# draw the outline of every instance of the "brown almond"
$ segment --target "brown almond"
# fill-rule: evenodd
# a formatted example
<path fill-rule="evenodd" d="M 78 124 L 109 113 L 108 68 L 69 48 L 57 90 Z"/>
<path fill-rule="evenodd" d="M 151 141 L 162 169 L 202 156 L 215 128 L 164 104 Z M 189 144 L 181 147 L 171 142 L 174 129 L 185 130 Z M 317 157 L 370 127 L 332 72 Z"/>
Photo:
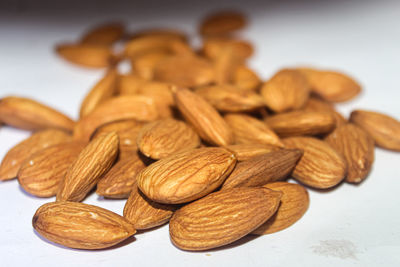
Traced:
<path fill-rule="evenodd" d="M 164 51 L 155 51 L 153 52 L 148 52 L 135 58 L 131 63 L 133 72 L 137 74 L 140 77 L 146 80 L 152 80 L 154 77 L 154 70 L 158 63 L 169 55 L 170 54 Z"/>
<path fill-rule="evenodd" d="M 163 204 L 155 202 L 146 197 L 138 188 L 135 184 L 129 197 L 124 207 L 124 217 L 134 225 L 135 229 L 143 230 L 155 227 L 163 224 L 169 221 L 177 207 L 173 205 Z"/>
<path fill-rule="evenodd" d="M 248 160 L 244 161 L 238 163 L 232 172 L 225 181 L 222 186 L 222 190 L 238 187 L 255 187 L 260 186 L 283 179 L 290 175 L 301 157 L 303 153 L 301 150 L 295 149 L 284 149 L 276 151 L 253 157 Z"/>
<path fill-rule="evenodd" d="M 364 110 L 356 110 L 351 113 L 350 121 L 363 129 L 373 138 L 376 145 L 385 149 L 396 151 L 400 151 L 400 122 L 394 118 L 384 114 L 376 112 Z"/>
<path fill-rule="evenodd" d="M 304 106 L 309 96 L 310 91 L 309 86 L 307 80 L 299 71 L 288 69 L 284 69 L 275 74 L 272 78 L 263 85 L 261 89 L 261 94 L 266 104 L 269 108 L 275 112 L 282 112 L 299 109 Z"/>
<path fill-rule="evenodd" d="M 273 215 L 278 208 L 282 193 L 263 188 L 234 188 L 229 190 L 219 191 L 211 194 L 201 199 L 187 205 L 175 212 L 170 221 L 170 236 L 173 243 L 180 249 L 198 251 L 211 249 L 232 243 L 256 229 Z"/>
<path fill-rule="evenodd" d="M 232 82 L 234 85 L 242 90 L 247 90 L 254 91 L 258 89 L 261 84 L 261 80 L 255 72 L 249 68 L 243 65 L 241 65 L 236 68 L 232 78 Z"/>
<path fill-rule="evenodd" d="M 235 165 L 236 161 L 234 154 L 223 148 L 213 148 L 201 148 L 175 154 L 157 161 L 146 168 L 137 176 L 137 183 L 140 190 L 153 201 L 170 204 L 176 204 L 188 202 L 202 197 L 213 191 L 220 186 L 233 169 Z"/>
<path fill-rule="evenodd" d="M 309 206 L 309 197 L 308 193 L 304 187 L 300 185 L 291 183 L 283 182 L 277 182 L 273 183 L 264 185 L 264 187 L 275 191 L 279 191 L 283 193 L 281 199 L 280 205 L 276 213 L 262 225 L 251 233 L 258 235 L 262 235 L 274 233 L 285 229 L 289 227 L 299 220 L 303 216 L 307 210 Z"/>
<path fill-rule="evenodd" d="M 51 129 L 36 132 L 28 138 L 11 148 L 4 157 L 1 163 L 0 168 L 0 180 L 9 180 L 17 177 L 17 174 L 22 164 L 35 153 L 47 147 L 58 144 L 70 141 L 72 136 L 61 130 Z"/>
<path fill-rule="evenodd" d="M 76 64 L 80 66 L 94 68 L 102 68 L 110 66 L 113 62 L 114 56 L 109 46 L 104 45 L 90 44 L 87 43 L 83 44 L 61 44 L 56 47 L 57 54 L 63 58 L 71 63 Z"/>
<path fill-rule="evenodd" d="M 346 160 L 327 143 L 318 139 L 310 137 L 292 137 L 290 138 L 283 139 L 286 148 L 299 149 L 303 150 L 305 152 L 297 164 L 292 174 L 293 177 L 305 185 L 319 189 L 324 189 L 332 187 L 340 183 L 346 175 L 347 169 Z"/>
<path fill-rule="evenodd" d="M 167 157 L 176 153 L 197 148 L 200 144 L 200 138 L 194 130 L 183 122 L 172 119 L 165 119 L 149 123 L 140 129 L 137 138 L 137 144 L 140 151 L 145 155 L 154 159 L 159 159 Z"/>
<path fill-rule="evenodd" d="M 82 37 L 80 42 L 86 44 L 105 45 L 110 46 L 121 39 L 124 35 L 125 27 L 120 23 L 113 22 L 111 23 L 103 24 L 95 27 L 87 31 Z"/>
<path fill-rule="evenodd" d="M 174 112 L 173 108 L 175 105 L 175 103 L 172 91 L 176 90 L 175 86 L 170 84 L 161 82 L 149 81 L 141 86 L 139 90 L 138 94 L 151 98 L 154 102 L 160 118 L 165 118 L 172 117 Z"/>
<path fill-rule="evenodd" d="M 139 76 L 134 74 L 126 74 L 124 75 L 119 75 L 118 80 L 118 86 L 117 90 L 118 94 L 123 95 L 129 95 L 138 94 L 139 91 L 142 86 L 148 81 Z"/>
<path fill-rule="evenodd" d="M 187 89 L 180 89 L 175 92 L 175 101 L 179 110 L 188 122 L 194 127 L 196 131 L 203 140 L 211 144 L 226 146 L 234 142 L 234 136 L 229 126 L 215 109 L 205 100 L 200 96 Z"/>
<path fill-rule="evenodd" d="M 247 23 L 245 16 L 243 14 L 236 11 L 219 11 L 219 12 L 212 14 L 208 16 L 201 22 L 200 27 L 200 31 L 199 29 L 201 35 L 226 35 L 245 27 Z"/>
<path fill-rule="evenodd" d="M 365 179 L 370 171 L 374 160 L 374 141 L 364 130 L 353 124 L 349 123 L 337 128 L 329 135 L 324 140 L 329 144 L 345 158 L 348 168 L 346 179 L 347 182 L 352 183 L 359 183 Z"/>
<path fill-rule="evenodd" d="M 119 215 L 108 210 L 95 206 L 81 203 L 67 202 L 53 202 L 42 205 L 36 212 L 32 220 L 32 224 L 35 230 L 43 237 L 55 243 L 68 247 L 80 249 L 100 249 L 110 247 L 117 244 L 133 235 L 136 231 L 132 225 L 126 219 Z"/>
<path fill-rule="evenodd" d="M 245 161 L 253 157 L 269 153 L 280 149 L 280 147 L 271 145 L 249 144 L 239 144 L 235 145 L 231 145 L 224 147 L 231 151 L 233 151 L 237 159 L 237 161 Z"/>
<path fill-rule="evenodd" d="M 0 99 L 0 121 L 6 124 L 22 129 L 35 131 L 50 128 L 57 128 L 72 132 L 75 122 L 65 115 L 53 109 L 34 100 L 26 98 L 11 96 Z"/>
<path fill-rule="evenodd" d="M 232 47 L 228 46 L 227 48 L 222 50 L 217 56 L 214 61 L 214 67 L 215 77 L 214 77 L 216 84 L 221 85 L 231 82 L 232 81 L 234 72 L 239 65 L 243 64 L 243 60 L 238 56 L 232 48 Z"/>
<path fill-rule="evenodd" d="M 331 113 L 327 112 L 320 112 L 298 111 L 294 111 L 286 113 L 278 114 L 266 118 L 265 121 L 268 126 L 281 137 L 293 136 L 308 135 L 312 135 L 325 134 L 331 132 L 335 127 L 336 123 L 335 119 Z"/>
<path fill-rule="evenodd" d="M 35 153 L 23 163 L 18 173 L 18 181 L 22 188 L 27 192 L 38 197 L 51 197 L 56 195 L 60 184 L 64 177 L 70 165 L 74 162 L 85 145 L 84 143 L 71 141 L 73 142 L 60 143 L 43 149 Z"/>
<path fill-rule="evenodd" d="M 316 97 L 310 97 L 306 103 L 305 106 L 303 106 L 302 110 L 306 111 L 319 112 L 328 112 L 332 113 L 332 114 L 335 119 L 337 128 L 339 126 L 347 123 L 347 121 L 334 107 L 332 103 L 328 102 L 325 100 L 320 99 Z"/>
<path fill-rule="evenodd" d="M 284 146 L 283 145 L 278 136 L 263 122 L 255 118 L 248 115 L 240 114 L 227 114 L 224 118 L 232 130 L 234 134 L 235 139 L 235 143 L 240 144 L 253 144 L 274 145 L 280 147 Z"/>
<path fill-rule="evenodd" d="M 164 36 L 169 37 L 172 39 L 177 39 L 182 41 L 187 42 L 188 38 L 188 36 L 183 32 L 177 29 L 165 28 L 147 28 L 145 29 L 140 29 L 131 34 L 128 39 L 131 40 L 138 38 L 140 38 L 146 36 Z"/>
<path fill-rule="evenodd" d="M 78 202 L 82 201 L 93 188 L 104 174 L 110 169 L 116 158 L 118 153 L 118 146 L 119 142 L 118 135 L 114 132 L 107 134 L 101 135 L 94 139 L 83 149 L 67 172 L 58 192 L 56 197 L 57 201 L 71 201 Z"/>
<path fill-rule="evenodd" d="M 231 49 L 234 54 L 239 58 L 243 60 L 247 59 L 247 58 L 251 57 L 254 52 L 254 48 L 250 42 L 244 40 L 222 37 L 215 37 L 211 38 L 208 38 L 204 40 L 202 49 L 202 53 L 207 57 L 215 61 L 223 51 L 227 49 Z"/>

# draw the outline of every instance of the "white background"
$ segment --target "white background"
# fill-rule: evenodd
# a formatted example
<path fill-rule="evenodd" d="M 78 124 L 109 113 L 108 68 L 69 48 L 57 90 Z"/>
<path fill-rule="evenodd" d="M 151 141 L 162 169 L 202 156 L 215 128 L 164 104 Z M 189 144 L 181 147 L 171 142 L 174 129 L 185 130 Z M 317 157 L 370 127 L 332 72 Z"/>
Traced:
<path fill-rule="evenodd" d="M 366 108 L 385 112 L 400 119 L 400 1 L 247 1 L 242 3 L 227 1 L 149 1 L 134 3 L 115 1 L 13 1 L 5 0 L 0 2 L 0 97 L 12 94 L 31 97 L 54 107 L 77 119 L 79 105 L 83 96 L 102 75 L 102 71 L 81 69 L 70 65 L 57 57 L 53 51 L 54 43 L 66 40 L 74 41 L 90 25 L 115 19 L 127 22 L 130 29 L 157 26 L 180 28 L 193 36 L 199 19 L 211 10 L 222 7 L 238 7 L 249 15 L 250 26 L 242 35 L 256 44 L 257 52 L 250 63 L 265 80 L 281 67 L 307 64 L 345 71 L 362 83 L 364 91 L 356 100 L 338 107 L 347 116 L 353 108 Z M 136 240 L 119 248 L 99 251 L 82 251 L 63 248 L 40 239 L 31 226 L 31 218 L 39 206 L 54 199 L 38 199 L 23 192 L 16 180 L 0 183 L 0 266 L 201 266 L 338 266 L 400 266 L 400 169 L 400 154 L 377 149 L 372 174 L 359 186 L 344 184 L 329 192 L 310 191 L 311 203 L 308 211 L 303 218 L 292 227 L 281 232 L 237 243 L 227 248 L 204 252 L 192 253 L 179 250 L 170 243 L 167 226 L 136 235 Z M 14 145 L 27 137 L 28 133 L 3 126 L 0 130 L 0 158 Z M 92 194 L 85 202 L 102 206 L 122 215 L 124 201 L 103 200 Z"/>

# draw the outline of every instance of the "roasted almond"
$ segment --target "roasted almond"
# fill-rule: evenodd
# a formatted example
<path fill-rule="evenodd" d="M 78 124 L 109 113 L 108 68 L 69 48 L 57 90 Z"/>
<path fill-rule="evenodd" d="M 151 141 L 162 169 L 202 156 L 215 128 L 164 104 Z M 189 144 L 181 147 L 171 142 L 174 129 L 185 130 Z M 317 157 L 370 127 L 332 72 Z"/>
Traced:
<path fill-rule="evenodd" d="M 359 183 L 365 179 L 370 171 L 374 160 L 374 141 L 365 131 L 352 123 L 348 123 L 337 128 L 324 140 L 329 144 L 345 158 L 348 168 L 346 179 L 347 182 L 354 183 Z"/>
<path fill-rule="evenodd" d="M 245 16 L 241 13 L 234 11 L 219 11 L 219 12 L 212 14 L 208 16 L 201 22 L 200 29 L 200 34 L 205 35 L 226 35 L 238 30 L 244 28 L 247 22 Z"/>
<path fill-rule="evenodd" d="M 34 100 L 26 98 L 11 96 L 0 99 L 0 121 L 11 126 L 27 130 L 32 130 L 34 131 L 49 128 L 57 128 L 72 132 L 75 122 L 65 115 L 53 109 Z"/>
<path fill-rule="evenodd" d="M 262 225 L 251 233 L 258 235 L 262 235 L 274 233 L 285 229 L 289 227 L 299 220 L 303 216 L 307 210 L 309 206 L 309 197 L 308 193 L 304 187 L 300 185 L 291 183 L 283 182 L 277 182 L 273 183 L 264 185 L 264 187 L 275 191 L 279 191 L 283 193 L 281 199 L 280 205 L 276 213 Z"/>
<path fill-rule="evenodd" d="M 201 148 L 175 154 L 157 161 L 146 168 L 137 176 L 137 183 L 140 190 L 153 201 L 170 204 L 176 204 L 188 202 L 202 197 L 213 191 L 220 186 L 233 169 L 235 165 L 236 161 L 234 154 L 223 148 L 211 148 Z"/>
<path fill-rule="evenodd" d="M 22 164 L 17 176 L 20 185 L 25 191 L 35 196 L 42 197 L 50 197 L 56 195 L 60 184 L 64 177 L 70 165 L 74 162 L 85 145 L 84 143 L 71 141 L 73 142 L 60 143 L 43 149 L 35 153 L 31 156 Z"/>
<path fill-rule="evenodd" d="M 66 60 L 72 63 L 85 67 L 98 68 L 102 68 L 110 66 L 113 63 L 114 57 L 110 47 L 106 45 L 101 45 L 85 43 L 79 44 L 61 44 L 56 47 L 57 54 Z"/>
<path fill-rule="evenodd" d="M 235 145 L 231 145 L 224 147 L 231 151 L 233 151 L 237 159 L 237 161 L 244 161 L 249 159 L 253 157 L 269 153 L 281 149 L 280 147 L 272 145 L 249 144 L 248 144 L 239 144 Z"/>
<path fill-rule="evenodd" d="M 234 138 L 233 133 L 227 124 L 217 111 L 205 100 L 200 96 L 187 89 L 180 89 L 175 92 L 175 101 L 179 110 L 188 122 L 194 127 L 196 131 L 203 140 L 211 144 L 224 146 L 234 143 Z"/>
<path fill-rule="evenodd" d="M 163 204 L 155 202 L 146 197 L 138 188 L 135 183 L 132 189 L 132 191 L 125 205 L 124 210 L 124 217 L 133 224 L 135 228 L 140 230 L 152 228 L 163 224 L 169 221 L 177 207 L 177 206 L 167 204 Z"/>
<path fill-rule="evenodd" d="M 397 120 L 387 115 L 381 113 L 363 110 L 356 110 L 351 113 L 350 121 L 357 125 L 363 129 L 373 138 L 376 145 L 383 148 L 395 151 L 400 151 L 400 122 Z"/>
<path fill-rule="evenodd" d="M 303 153 L 301 150 L 295 149 L 284 149 L 276 151 L 253 157 L 248 160 L 240 162 L 237 164 L 232 172 L 225 181 L 222 186 L 222 190 L 238 187 L 253 187 L 260 186 L 283 179 L 290 175 L 301 157 Z"/>
<path fill-rule="evenodd" d="M 298 111 L 292 111 L 292 112 L 277 114 L 266 118 L 265 121 L 268 126 L 281 137 L 293 136 L 308 135 L 312 135 L 325 134 L 331 132 L 335 128 L 336 122 L 331 112 L 320 112 Z"/>
<path fill-rule="evenodd" d="M 126 219 L 119 215 L 108 210 L 95 206 L 81 203 L 67 202 L 54 202 L 42 205 L 36 212 L 32 220 L 32 224 L 35 230 L 43 237 L 55 243 L 68 247 L 80 249 L 100 249 L 110 247 L 117 244 L 133 235 L 136 231 L 132 225 Z"/>
<path fill-rule="evenodd" d="M 109 46 L 120 40 L 123 37 L 125 28 L 123 24 L 114 22 L 113 23 L 109 23 L 101 25 L 98 26 L 91 29 L 85 33 L 82 37 L 80 42 L 83 43 L 88 44 L 103 45 L 107 45 Z"/>
<path fill-rule="evenodd" d="M 118 146 L 119 142 L 118 135 L 114 132 L 112 132 L 107 134 L 101 135 L 94 139 L 83 149 L 67 172 L 58 192 L 56 197 L 57 201 L 70 201 L 79 202 L 83 200 L 90 191 L 95 186 L 102 176 L 104 174 L 110 169 L 116 158 L 118 153 Z"/>
<path fill-rule="evenodd" d="M 172 119 L 165 119 L 149 123 L 140 129 L 137 138 L 137 144 L 140 151 L 145 155 L 154 159 L 161 159 L 182 151 L 190 150 L 199 146 L 200 144 L 200 139 L 196 132 L 189 126 L 183 122 Z"/>
<path fill-rule="evenodd" d="M 290 137 L 282 140 L 286 148 L 300 149 L 304 151 L 304 153 L 300 160 L 297 164 L 292 174 L 293 177 L 305 185 L 319 189 L 324 189 L 332 187 L 340 183 L 347 173 L 347 167 L 346 162 L 342 156 L 337 152 L 327 143 L 318 139 L 310 137 Z"/>
<path fill-rule="evenodd" d="M 2 160 L 0 167 L 0 180 L 9 180 L 17 177 L 17 174 L 22 164 L 35 153 L 47 147 L 58 144 L 67 142 L 71 140 L 71 136 L 65 132 L 60 130 L 54 129 L 48 129 L 35 133 L 9 150 Z"/>
<path fill-rule="evenodd" d="M 278 208 L 282 193 L 264 188 L 246 188 L 244 187 L 215 192 L 201 199 L 187 205 L 175 212 L 170 221 L 170 228 L 169 228 L 171 240 L 179 249 L 196 251 L 206 250 L 226 245 L 235 241 L 246 235 L 256 229 L 273 215 Z"/>

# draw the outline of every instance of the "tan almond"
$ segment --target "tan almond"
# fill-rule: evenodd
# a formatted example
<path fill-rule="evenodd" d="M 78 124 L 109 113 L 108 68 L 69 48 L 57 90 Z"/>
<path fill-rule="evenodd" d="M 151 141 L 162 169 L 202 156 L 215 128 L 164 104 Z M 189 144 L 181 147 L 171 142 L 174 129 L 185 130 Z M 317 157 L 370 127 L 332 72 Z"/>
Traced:
<path fill-rule="evenodd" d="M 170 204 L 176 204 L 188 202 L 202 197 L 213 191 L 220 186 L 233 169 L 235 165 L 236 161 L 234 154 L 223 148 L 211 148 L 201 148 L 175 154 L 157 161 L 146 168 L 137 176 L 137 183 L 140 190 L 153 201 Z"/>
<path fill-rule="evenodd" d="M 151 228 L 167 223 L 172 216 L 177 207 L 173 205 L 163 204 L 155 202 L 146 197 L 138 188 L 135 183 L 132 189 L 132 191 L 124 207 L 124 217 L 134 225 L 135 229 L 143 230 Z"/>
<path fill-rule="evenodd" d="M 112 132 L 107 134 L 101 135 L 94 139 L 83 149 L 67 172 L 63 181 L 60 186 L 59 190 L 56 197 L 57 201 L 71 201 L 78 202 L 82 201 L 93 188 L 104 174 L 110 169 L 118 154 L 118 148 L 119 142 L 118 135 L 114 132 Z"/>
<path fill-rule="evenodd" d="M 139 157 L 138 153 L 137 153 L 130 156 L 120 160 L 101 178 L 97 185 L 96 193 L 99 195 L 107 198 L 120 199 L 128 198 L 134 185 L 136 184 L 136 177 L 139 172 L 146 167 L 144 161 Z"/>
<path fill-rule="evenodd" d="M 123 24 L 115 22 L 104 24 L 95 27 L 87 31 L 82 37 L 80 42 L 85 44 L 106 45 L 110 46 L 121 39 L 124 35 L 125 28 Z"/>
<path fill-rule="evenodd" d="M 254 92 L 241 90 L 231 85 L 217 85 L 213 86 L 207 86 L 198 88 L 195 92 L 204 98 L 210 103 L 218 110 L 224 112 L 244 112 L 251 111 L 255 110 L 264 106 L 264 102 L 260 95 L 259 95 Z"/>
<path fill-rule="evenodd" d="M 222 50 L 217 56 L 214 61 L 214 70 L 215 74 L 214 75 L 215 83 L 219 85 L 223 85 L 232 81 L 234 73 L 237 67 L 243 64 L 243 59 L 240 58 L 230 46 L 226 47 L 228 48 Z"/>
<path fill-rule="evenodd" d="M 27 192 L 38 197 L 51 197 L 56 195 L 60 184 L 64 177 L 70 165 L 74 162 L 85 145 L 84 143 L 71 141 L 73 142 L 60 143 L 43 149 L 35 153 L 22 164 L 17 176 L 20 186 Z"/>
<path fill-rule="evenodd" d="M 227 49 L 231 49 L 234 54 L 239 58 L 243 60 L 247 59 L 247 58 L 251 57 L 254 52 L 254 48 L 250 42 L 244 40 L 222 37 L 215 37 L 211 38 L 208 38 L 204 40 L 202 49 L 202 53 L 207 57 L 215 61 L 223 51 Z"/>
<path fill-rule="evenodd" d="M 333 104 L 325 100 L 317 98 L 318 97 L 310 97 L 306 103 L 305 106 L 303 106 L 302 110 L 316 112 L 328 112 L 332 113 L 332 114 L 335 119 L 337 128 L 339 126 L 347 123 L 347 120 L 334 108 Z"/>
<path fill-rule="evenodd" d="M 176 90 L 175 86 L 168 83 L 149 81 L 141 86 L 139 90 L 138 94 L 151 98 L 154 102 L 160 118 L 165 118 L 172 117 L 174 112 L 173 108 L 175 105 L 174 97 L 172 91 Z"/>
<path fill-rule="evenodd" d="M 35 230 L 43 237 L 55 243 L 68 247 L 80 249 L 98 249 L 107 248 L 117 244 L 133 235 L 136 231 L 132 225 L 126 219 L 119 215 L 108 210 L 95 206 L 81 203 L 69 202 L 53 202 L 42 205 L 36 212 L 32 220 L 32 224 Z"/>
<path fill-rule="evenodd" d="M 279 191 L 283 193 L 281 199 L 280 205 L 276 213 L 262 225 L 254 231 L 251 234 L 262 235 L 274 233 L 285 229 L 291 226 L 296 222 L 304 215 L 307 210 L 309 206 L 309 197 L 308 193 L 304 187 L 300 185 L 291 183 L 283 182 L 274 182 L 276 183 L 267 184 L 263 187 L 276 191 Z"/>
<path fill-rule="evenodd" d="M 361 91 L 361 86 L 354 80 L 350 77 L 342 73 L 331 71 L 324 71 L 308 68 L 300 68 L 299 70 L 304 74 L 310 84 L 311 90 L 320 96 L 324 99 L 328 101 L 335 102 L 340 102 L 347 101 L 353 98 L 358 95 Z"/>
<path fill-rule="evenodd" d="M 114 56 L 109 46 L 93 44 L 61 44 L 56 47 L 57 54 L 63 58 L 71 63 L 76 64 L 80 66 L 94 68 L 102 68 L 110 66 L 114 60 Z"/>
<path fill-rule="evenodd" d="M 72 132 L 75 122 L 65 115 L 53 109 L 34 100 L 26 98 L 11 96 L 0 99 L 0 121 L 6 124 L 22 129 L 35 131 L 50 128 L 57 128 Z"/>
<path fill-rule="evenodd" d="M 47 147 L 58 144 L 70 141 L 71 140 L 71 136 L 65 132 L 60 130 L 54 129 L 50 129 L 36 132 L 28 138 L 11 148 L 4 157 L 1 163 L 0 168 L 0 180 L 9 180 L 17 177 L 18 172 L 23 163 L 35 153 Z"/>
<path fill-rule="evenodd" d="M 346 181 L 350 183 L 359 183 L 365 179 L 370 172 L 374 159 L 374 141 L 365 131 L 352 123 L 348 123 L 337 128 L 329 135 L 324 140 L 329 144 L 344 157 L 347 163 L 348 169 Z"/>
<path fill-rule="evenodd" d="M 342 156 L 337 152 L 327 143 L 318 139 L 310 137 L 293 137 L 289 138 L 283 139 L 286 148 L 299 149 L 304 151 L 303 155 L 293 171 L 292 176 L 305 185 L 319 189 L 324 189 L 332 187 L 340 183 L 344 178 L 347 172 L 347 167 L 346 162 Z"/>
<path fill-rule="evenodd" d="M 191 250 L 195 251 L 206 250 L 229 244 L 252 232 L 272 216 L 278 208 L 282 193 L 264 188 L 247 188 L 235 188 L 213 193 L 199 200 L 187 205 L 175 212 L 170 221 L 170 228 L 169 228 L 171 240 L 178 248 L 185 250 Z"/>
<path fill-rule="evenodd" d="M 175 101 L 179 110 L 187 121 L 194 127 L 196 131 L 203 140 L 211 144 L 224 146 L 234 143 L 234 138 L 233 133 L 228 125 L 216 110 L 205 100 L 200 96 L 187 89 L 181 89 L 176 91 L 175 96 Z"/>
<path fill-rule="evenodd" d="M 127 39 L 131 40 L 147 36 L 164 36 L 169 37 L 172 39 L 177 39 L 182 41 L 187 42 L 188 38 L 187 34 L 184 32 L 177 29 L 169 28 L 148 28 L 144 29 L 140 29 L 131 34 L 129 38 Z"/>
<path fill-rule="evenodd" d="M 238 163 L 232 172 L 225 181 L 222 186 L 222 190 L 224 190 L 236 187 L 255 187 L 260 186 L 283 179 L 289 176 L 292 172 L 303 153 L 301 150 L 295 149 L 283 149 L 281 150 L 275 151 L 265 154 L 253 157 L 248 160 L 244 161 Z"/>
<path fill-rule="evenodd" d="M 239 66 L 238 66 L 233 74 L 232 81 L 234 85 L 242 90 L 246 90 L 255 91 L 258 89 L 261 84 L 261 80 L 257 74 L 252 70 L 246 66 L 242 65 L 241 65 Z"/>
<path fill-rule="evenodd" d="M 140 151 L 145 155 L 154 159 L 159 159 L 167 157 L 176 153 L 197 148 L 200 144 L 200 139 L 196 132 L 189 126 L 183 122 L 172 119 L 165 119 L 149 123 L 143 127 L 142 127 L 137 137 L 137 144 Z"/>
<path fill-rule="evenodd" d="M 266 118 L 265 121 L 268 126 L 281 137 L 293 136 L 325 134 L 331 132 L 335 128 L 336 122 L 331 112 L 320 112 L 298 111 L 292 111 L 292 112 L 277 114 Z"/>
<path fill-rule="evenodd" d="M 142 86 L 148 81 L 139 76 L 135 74 L 126 74 L 124 75 L 119 75 L 118 80 L 117 92 L 121 95 L 130 95 L 137 94 Z"/>
<path fill-rule="evenodd" d="M 144 54 L 139 56 L 133 60 L 131 62 L 133 72 L 137 74 L 140 77 L 147 80 L 152 80 L 154 77 L 154 70 L 158 63 L 169 55 L 170 54 L 164 51 L 155 51 L 153 52 L 148 52 Z"/>
<path fill-rule="evenodd" d="M 133 119 L 141 121 L 151 121 L 158 118 L 158 113 L 153 99 L 144 96 L 134 95 L 125 95 L 111 98 L 101 104 L 92 112 L 83 118 L 75 125 L 74 132 L 74 138 L 77 139 L 87 141 L 92 135 L 96 129 L 102 125 L 115 121 L 130 119 Z"/>
<path fill-rule="evenodd" d="M 400 122 L 394 118 L 384 114 L 376 112 L 364 110 L 356 110 L 351 113 L 350 121 L 363 129 L 373 138 L 376 145 L 382 148 L 395 151 L 400 151 Z"/>
<path fill-rule="evenodd" d="M 97 106 L 106 100 L 110 98 L 116 93 L 117 85 L 117 81 L 118 75 L 115 69 L 110 69 L 102 79 L 91 89 L 82 102 L 80 110 L 80 116 L 81 118 L 87 115 L 93 111 Z"/>
<path fill-rule="evenodd" d="M 239 144 L 235 145 L 231 145 L 224 147 L 231 151 L 233 151 L 237 159 L 237 161 L 244 161 L 248 160 L 253 157 L 269 153 L 281 149 L 280 147 L 272 145 L 249 144 L 248 144 Z"/>
<path fill-rule="evenodd" d="M 261 94 L 266 104 L 269 108 L 275 112 L 282 112 L 299 109 L 304 106 L 309 97 L 310 91 L 309 85 L 307 80 L 301 72 L 294 70 L 288 69 L 284 69 L 275 74 L 272 78 L 265 83 L 264 84 L 261 89 Z"/>
<path fill-rule="evenodd" d="M 226 35 L 245 27 L 247 23 L 245 16 L 243 14 L 236 11 L 220 11 L 215 13 L 208 16 L 201 22 L 199 32 L 203 35 Z"/>
<path fill-rule="evenodd" d="M 255 118 L 248 115 L 240 114 L 227 114 L 224 118 L 232 130 L 234 134 L 235 139 L 235 143 L 240 144 L 253 144 L 274 145 L 280 147 L 284 146 L 281 141 L 277 135 L 263 122 Z"/>

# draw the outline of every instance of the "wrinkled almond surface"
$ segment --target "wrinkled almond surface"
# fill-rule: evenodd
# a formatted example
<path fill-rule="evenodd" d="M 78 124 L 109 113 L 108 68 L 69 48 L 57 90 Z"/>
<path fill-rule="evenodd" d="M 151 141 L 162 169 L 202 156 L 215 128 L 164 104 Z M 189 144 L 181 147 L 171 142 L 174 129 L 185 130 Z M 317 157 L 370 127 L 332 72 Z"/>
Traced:
<path fill-rule="evenodd" d="M 257 156 L 269 153 L 280 149 L 280 147 L 271 145 L 250 144 L 236 144 L 238 145 L 234 145 L 226 146 L 227 149 L 233 151 L 237 159 L 237 161 L 244 161 L 249 159 L 255 156 Z"/>

